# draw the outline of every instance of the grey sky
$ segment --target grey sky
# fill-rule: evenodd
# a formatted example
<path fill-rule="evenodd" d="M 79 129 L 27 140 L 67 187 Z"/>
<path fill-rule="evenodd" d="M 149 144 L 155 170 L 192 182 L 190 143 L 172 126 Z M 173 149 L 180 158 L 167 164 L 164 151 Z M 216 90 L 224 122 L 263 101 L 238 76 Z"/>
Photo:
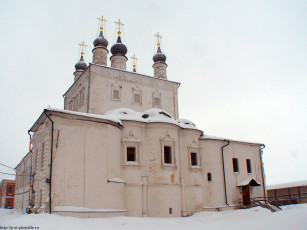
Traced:
<path fill-rule="evenodd" d="M 1 140 L 0 163 L 4 163 L 15 167 L 28 151 L 29 141 L 27 131 L 39 116 L 45 107 L 63 108 L 63 94 L 73 82 L 74 65 L 80 57 L 78 45 L 83 40 L 88 44 L 85 62 L 91 62 L 92 43 L 98 33 L 96 18 L 102 15 L 107 19 L 106 35 L 109 42 L 109 48 L 114 44 L 116 37 L 114 21 L 120 19 L 125 24 L 123 42 L 127 45 L 129 58 L 135 53 L 138 58 L 138 72 L 153 76 L 152 59 L 155 50 L 154 33 L 159 31 L 163 37 L 163 51 L 167 55 L 168 79 L 181 82 L 179 90 L 179 101 L 180 117 L 190 119 L 207 134 L 236 139 L 266 143 L 264 159 L 267 182 L 269 184 L 307 179 L 307 155 L 306 150 L 307 132 L 307 28 L 307 1 L 248 1 L 244 0 L 240 1 L 179 1 L 119 1 L 115 0 L 83 1 L 10 1 L 0 0 L 0 66 L 1 70 L 0 113 Z M 128 70 L 132 69 L 131 60 L 128 59 Z M 13 172 L 1 166 L 0 171 Z M 0 174 L 0 178 L 8 177 Z"/>

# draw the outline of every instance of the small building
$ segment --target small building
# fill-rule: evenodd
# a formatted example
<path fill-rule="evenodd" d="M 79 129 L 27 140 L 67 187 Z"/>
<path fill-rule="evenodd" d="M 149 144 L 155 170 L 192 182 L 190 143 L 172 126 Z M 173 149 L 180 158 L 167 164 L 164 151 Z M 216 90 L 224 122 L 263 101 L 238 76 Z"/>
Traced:
<path fill-rule="evenodd" d="M 291 182 L 289 183 L 278 184 L 267 186 L 267 192 L 268 198 L 276 204 L 279 205 L 295 204 L 302 203 L 307 203 L 307 180 L 302 181 Z"/>
<path fill-rule="evenodd" d="M 15 185 L 15 181 L 13 180 L 3 179 L 0 183 L 0 208 L 5 208 L 12 209 L 14 206 L 14 197 Z"/>

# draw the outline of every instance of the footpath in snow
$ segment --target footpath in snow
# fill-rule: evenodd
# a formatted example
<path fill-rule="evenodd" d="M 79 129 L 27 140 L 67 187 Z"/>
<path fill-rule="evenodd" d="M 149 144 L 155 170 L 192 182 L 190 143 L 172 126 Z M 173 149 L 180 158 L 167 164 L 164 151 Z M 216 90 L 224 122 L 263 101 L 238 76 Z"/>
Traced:
<path fill-rule="evenodd" d="M 19 229 L 62 230 L 100 230 L 105 229 L 109 230 L 115 229 L 128 230 L 186 230 L 202 229 L 215 230 L 227 229 L 242 230 L 279 230 L 283 229 L 292 230 L 303 230 L 307 229 L 307 204 L 301 204 L 297 205 L 283 206 L 283 211 L 273 213 L 260 207 L 243 210 L 232 210 L 220 212 L 201 212 L 189 217 L 167 218 L 151 218 L 129 217 L 95 218 L 89 219 L 66 217 L 55 214 L 32 214 L 28 215 L 19 213 L 15 210 L 10 210 L 0 209 L 0 229 Z"/>

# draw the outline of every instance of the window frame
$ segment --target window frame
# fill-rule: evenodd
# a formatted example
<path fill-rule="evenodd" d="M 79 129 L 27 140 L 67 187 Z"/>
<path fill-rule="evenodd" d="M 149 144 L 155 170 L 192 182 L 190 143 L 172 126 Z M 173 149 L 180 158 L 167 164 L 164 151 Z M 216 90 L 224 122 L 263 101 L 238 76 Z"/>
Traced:
<path fill-rule="evenodd" d="M 7 194 L 9 195 L 13 195 L 13 186 L 8 186 L 8 189 Z M 10 191 L 11 188 L 11 193 Z"/>
<path fill-rule="evenodd" d="M 207 172 L 207 180 L 209 183 L 212 182 L 212 173 L 211 172 Z"/>
<path fill-rule="evenodd" d="M 134 91 L 133 94 L 133 104 L 136 105 L 142 105 L 142 93 L 139 91 Z M 135 96 L 138 95 L 139 96 L 139 100 L 141 101 L 137 102 L 135 100 Z"/>
<path fill-rule="evenodd" d="M 137 152 L 136 148 L 137 147 L 128 145 L 126 148 L 126 162 L 130 162 L 128 163 L 133 162 L 137 162 L 136 152 Z M 133 158 L 134 160 L 127 159 L 130 158 L 129 155 L 129 151 L 127 150 L 132 149 L 133 149 Z"/>
<path fill-rule="evenodd" d="M 196 145 L 189 145 L 188 148 L 189 165 L 189 167 L 192 169 L 201 169 L 201 157 L 200 150 L 201 150 L 200 146 Z M 192 161 L 191 156 L 192 153 L 196 153 L 197 165 L 192 165 Z"/>
<path fill-rule="evenodd" d="M 112 88 L 112 100 L 115 101 L 120 101 L 120 99 L 121 95 L 120 90 L 119 88 Z M 116 98 L 114 98 L 114 91 L 118 91 L 118 99 Z"/>
<path fill-rule="evenodd" d="M 252 174 L 252 170 L 253 172 L 252 168 L 251 159 L 246 159 L 246 163 L 247 171 L 248 174 Z"/>
<path fill-rule="evenodd" d="M 161 108 L 162 102 L 161 97 L 162 99 L 161 94 L 161 92 L 160 94 L 157 90 L 153 92 L 152 95 L 152 107 L 155 108 Z M 159 98 L 159 103 L 158 106 L 155 102 L 156 97 L 158 100 Z"/>
<path fill-rule="evenodd" d="M 129 166 L 139 166 L 140 164 L 140 150 L 141 140 L 136 138 L 124 138 L 122 139 L 123 151 L 123 165 Z M 128 148 L 134 148 L 135 150 L 135 161 L 128 161 L 127 156 L 128 158 L 128 151 L 127 153 Z"/>
<path fill-rule="evenodd" d="M 164 138 L 160 139 L 161 151 L 161 165 L 167 167 L 174 167 L 176 166 L 175 149 L 175 140 L 171 139 L 162 139 Z M 165 163 L 165 152 L 164 154 L 165 147 L 170 147 L 171 151 L 171 163 Z"/>
<path fill-rule="evenodd" d="M 240 171 L 239 163 L 239 159 L 237 158 L 232 158 L 232 162 L 233 170 L 234 173 L 239 173 Z"/>
<path fill-rule="evenodd" d="M 191 167 L 195 167 L 199 165 L 198 159 L 198 155 L 197 152 L 190 152 L 190 159 Z M 194 161 L 196 162 L 193 162 Z"/>

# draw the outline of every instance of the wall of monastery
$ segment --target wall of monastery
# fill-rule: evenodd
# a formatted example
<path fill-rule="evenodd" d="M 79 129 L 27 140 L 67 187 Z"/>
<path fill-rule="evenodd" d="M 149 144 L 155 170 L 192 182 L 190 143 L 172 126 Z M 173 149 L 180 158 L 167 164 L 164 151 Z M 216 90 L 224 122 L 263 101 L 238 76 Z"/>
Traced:
<path fill-rule="evenodd" d="M 95 209 L 125 209 L 124 204 L 124 185 L 120 183 L 107 182 L 113 178 L 120 178 L 121 174 L 120 155 L 120 129 L 111 125 L 102 123 L 76 120 L 69 119 L 53 116 L 55 124 L 55 133 L 59 132 L 58 147 L 54 149 L 54 157 L 52 179 L 52 189 L 53 199 L 52 203 L 53 209 L 58 206 L 68 206 L 85 207 Z"/>
<path fill-rule="evenodd" d="M 31 166 L 32 176 L 30 180 L 30 185 L 32 180 L 33 189 L 31 190 L 30 204 L 33 208 L 33 211 L 43 212 L 48 211 L 49 207 L 49 185 L 46 181 L 46 179 L 50 178 L 50 166 L 49 161 L 50 163 L 51 145 L 51 122 L 46 119 L 43 124 L 40 125 L 38 129 L 33 135 L 31 139 L 32 148 L 31 149 L 31 156 L 32 154 L 31 160 L 32 168 Z"/>
<path fill-rule="evenodd" d="M 31 166 L 32 154 L 30 151 L 17 166 L 16 169 L 16 177 L 14 203 L 14 208 L 19 209 L 21 209 L 25 211 L 28 206 L 29 206 L 30 188 L 30 182 Z"/>
<path fill-rule="evenodd" d="M 168 112 L 176 119 L 178 119 L 178 83 L 146 76 L 130 72 L 114 69 L 107 67 L 94 65 L 90 65 L 84 74 L 90 74 L 90 86 L 89 109 L 89 113 L 103 114 L 107 111 L 119 108 L 130 108 L 141 112 L 154 107 L 160 108 Z M 78 82 L 73 85 L 74 86 L 66 93 L 67 101 L 66 105 L 70 98 L 75 94 L 78 90 L 73 88 L 77 88 Z M 79 77 L 80 82 L 82 77 L 84 84 L 80 83 L 83 88 L 86 88 L 87 75 Z M 119 98 L 114 100 L 113 96 L 113 90 L 119 90 Z M 134 94 L 140 95 L 140 102 L 134 101 Z M 156 105 L 154 104 L 155 98 L 159 98 L 160 102 Z M 75 111 L 85 112 L 81 108 Z M 87 95 L 85 92 L 85 98 Z"/>
<path fill-rule="evenodd" d="M 64 101 L 64 109 L 69 110 L 75 111 L 82 112 L 86 113 L 88 108 L 88 102 L 89 82 L 89 68 L 87 68 L 77 80 L 76 80 L 65 94 Z"/>

